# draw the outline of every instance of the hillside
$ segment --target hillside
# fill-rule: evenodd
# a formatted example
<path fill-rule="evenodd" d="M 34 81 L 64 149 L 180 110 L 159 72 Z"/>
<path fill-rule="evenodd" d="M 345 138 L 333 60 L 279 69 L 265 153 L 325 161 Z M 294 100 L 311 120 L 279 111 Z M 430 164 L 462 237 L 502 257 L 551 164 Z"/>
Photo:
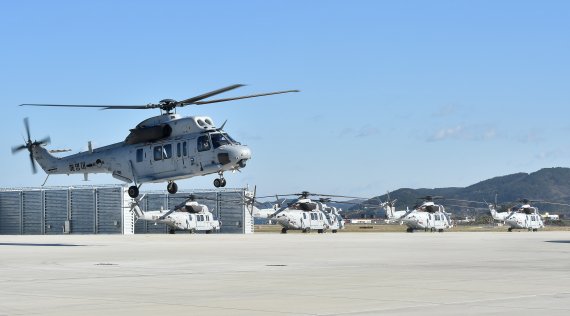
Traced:
<path fill-rule="evenodd" d="M 451 200 L 441 202 L 449 211 L 459 215 L 473 215 L 488 212 L 484 205 L 460 203 L 450 199 L 492 202 L 498 193 L 498 204 L 507 204 L 523 198 L 553 202 L 570 204 L 570 168 L 546 168 L 529 174 L 525 173 L 519 173 L 488 179 L 464 188 L 459 187 L 427 189 L 423 188 L 418 189 L 402 188 L 390 193 L 390 198 L 398 200 L 396 204 L 397 209 L 411 208 L 418 202 L 417 198 L 425 195 L 442 196 Z M 347 217 L 376 216 L 374 217 L 384 216 L 384 210 L 363 210 L 362 205 L 357 205 L 346 212 Z M 542 212 L 553 212 L 570 217 L 570 207 L 566 207 L 544 204 L 536 204 Z M 373 199 L 369 204 L 379 200 L 387 201 L 387 195 L 382 195 Z"/>

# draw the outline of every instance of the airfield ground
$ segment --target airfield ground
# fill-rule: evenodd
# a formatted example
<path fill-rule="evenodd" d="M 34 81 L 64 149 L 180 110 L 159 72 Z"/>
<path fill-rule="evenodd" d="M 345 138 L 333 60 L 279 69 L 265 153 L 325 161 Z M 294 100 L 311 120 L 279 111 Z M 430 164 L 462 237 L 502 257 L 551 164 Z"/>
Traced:
<path fill-rule="evenodd" d="M 172 235 L 22 236 L 0 236 L 0 315 L 301 315 L 538 315 L 570 315 L 570 231 L 544 232 L 485 232 L 479 233 L 456 232 L 436 233 L 358 233 L 344 232 L 336 234 Z"/>

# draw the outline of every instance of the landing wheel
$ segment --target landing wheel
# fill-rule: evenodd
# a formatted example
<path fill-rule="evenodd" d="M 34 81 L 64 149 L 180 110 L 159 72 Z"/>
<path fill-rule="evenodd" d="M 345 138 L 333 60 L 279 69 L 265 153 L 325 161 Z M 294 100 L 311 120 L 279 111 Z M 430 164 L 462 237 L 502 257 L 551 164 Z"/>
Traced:
<path fill-rule="evenodd" d="M 226 186 L 226 182 L 225 178 L 221 178 L 221 184 L 220 182 L 221 187 L 225 187 Z"/>
<path fill-rule="evenodd" d="M 128 189 L 128 194 L 131 198 L 135 198 L 138 197 L 139 193 L 139 190 L 137 186 L 130 186 Z"/>
<path fill-rule="evenodd" d="M 411 233 L 413 233 L 413 228 L 409 227 L 406 229 L 406 232 Z"/>
<path fill-rule="evenodd" d="M 439 229 L 438 231 L 439 233 L 443 233 L 445 231 L 443 229 Z"/>
<path fill-rule="evenodd" d="M 287 229 L 286 228 L 282 228 L 281 231 L 282 234 L 286 234 L 287 233 Z"/>
<path fill-rule="evenodd" d="M 539 230 L 535 228 L 536 229 L 531 230 L 534 232 L 537 232 Z"/>
<path fill-rule="evenodd" d="M 215 187 L 217 188 L 221 187 L 221 179 L 215 179 L 214 182 L 213 181 Z"/>
<path fill-rule="evenodd" d="M 177 192 L 178 188 L 177 184 L 174 182 L 169 182 L 167 186 L 167 191 L 171 194 L 175 194 Z"/>
<path fill-rule="evenodd" d="M 336 228 L 335 230 L 332 230 L 332 233 L 337 233 L 337 232 Z"/>
<path fill-rule="evenodd" d="M 322 229 L 318 229 L 318 233 L 321 234 L 325 231 Z"/>
<path fill-rule="evenodd" d="M 209 234 L 213 233 L 212 232 L 212 230 L 208 230 L 204 233 Z"/>
<path fill-rule="evenodd" d="M 508 232 L 512 232 L 512 228 L 508 228 Z"/>
<path fill-rule="evenodd" d="M 169 234 L 175 234 L 175 230 L 174 229 L 170 229 L 169 232 Z"/>

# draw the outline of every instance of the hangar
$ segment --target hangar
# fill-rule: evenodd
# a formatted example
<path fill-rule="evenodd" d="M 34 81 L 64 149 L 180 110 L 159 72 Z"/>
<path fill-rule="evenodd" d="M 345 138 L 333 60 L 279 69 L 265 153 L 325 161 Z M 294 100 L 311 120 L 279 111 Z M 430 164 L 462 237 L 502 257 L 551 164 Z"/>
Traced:
<path fill-rule="evenodd" d="M 131 200 L 126 191 L 126 186 L 118 185 L 95 186 L 46 187 L 26 188 L 0 188 L 0 235 L 44 235 L 67 234 L 124 234 L 167 233 L 169 229 L 163 224 L 154 224 L 143 221 L 136 221 L 129 207 Z M 246 205 L 235 201 L 243 201 L 245 196 L 251 194 L 246 188 L 232 189 L 202 190 L 182 190 L 173 195 L 163 191 L 142 192 L 145 196 L 140 205 L 143 210 L 167 209 L 182 202 L 191 192 L 207 199 L 198 201 L 208 206 L 216 218 L 223 222 L 219 233 L 253 233 L 253 219 Z"/>

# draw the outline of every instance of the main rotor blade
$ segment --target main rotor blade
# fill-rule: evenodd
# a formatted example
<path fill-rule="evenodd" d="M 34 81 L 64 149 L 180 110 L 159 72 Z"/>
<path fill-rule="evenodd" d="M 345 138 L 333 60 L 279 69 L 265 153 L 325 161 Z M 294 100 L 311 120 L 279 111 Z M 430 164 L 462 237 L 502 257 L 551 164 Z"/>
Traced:
<path fill-rule="evenodd" d="M 348 196 L 338 195 L 329 195 L 325 194 L 311 193 L 311 195 L 317 196 L 332 197 L 349 198 L 358 199 L 362 199 L 369 200 L 369 198 L 361 197 Z"/>
<path fill-rule="evenodd" d="M 198 101 L 209 97 L 229 91 L 237 88 L 245 86 L 246 85 L 240 84 L 236 84 L 229 86 L 205 93 L 201 95 L 190 98 L 189 98 L 178 102 L 184 105 L 193 104 L 199 104 L 195 101 Z"/>
<path fill-rule="evenodd" d="M 223 102 L 242 99 L 258 97 L 271 95 L 288 93 L 293 92 L 301 92 L 298 90 L 289 90 L 285 91 L 281 91 L 266 93 L 244 96 L 229 98 L 219 99 L 213 100 L 201 101 L 193 102 L 193 103 L 198 105 L 214 103 Z"/>
<path fill-rule="evenodd" d="M 87 105 L 59 104 L 21 104 L 18 106 L 34 106 L 57 107 L 78 107 L 93 108 L 112 109 L 144 109 L 153 108 L 153 106 L 149 105 Z"/>

